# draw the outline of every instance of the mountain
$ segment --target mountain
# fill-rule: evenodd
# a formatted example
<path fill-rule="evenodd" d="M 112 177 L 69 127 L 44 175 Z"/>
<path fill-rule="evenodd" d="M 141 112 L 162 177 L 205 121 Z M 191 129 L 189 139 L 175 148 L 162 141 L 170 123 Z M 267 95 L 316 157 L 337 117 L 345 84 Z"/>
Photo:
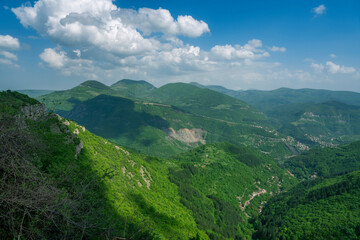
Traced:
<path fill-rule="evenodd" d="M 348 91 L 336 91 L 317 89 L 301 89 L 279 88 L 280 89 L 265 91 L 267 90 L 233 90 L 227 89 L 221 86 L 206 86 L 196 83 L 191 83 L 197 86 L 201 86 L 204 88 L 208 88 L 228 95 L 234 97 L 247 103 L 253 106 L 266 113 L 268 111 L 283 105 L 291 104 L 304 103 L 321 103 L 331 101 L 335 101 L 344 103 L 350 105 L 355 105 L 360 106 L 360 93 Z"/>
<path fill-rule="evenodd" d="M 279 158 L 292 155 L 307 148 L 306 146 L 276 132 L 264 115 L 247 104 L 223 94 L 206 89 L 202 89 L 188 84 L 169 84 L 160 88 L 151 90 L 149 94 L 142 99 L 130 98 L 112 88 L 104 86 L 100 88 L 89 87 L 84 84 L 69 90 L 42 96 L 49 108 L 55 107 L 54 111 L 62 116 L 78 122 L 100 136 L 110 139 L 114 142 L 140 151 L 146 154 L 163 157 L 174 155 L 205 143 L 213 143 L 221 141 L 226 141 L 236 144 L 243 144 L 257 148 Z M 51 103 L 55 95 L 60 103 L 59 108 Z M 136 81 L 129 84 L 148 84 Z M 129 80 L 120 81 L 128 84 Z"/>
<path fill-rule="evenodd" d="M 161 159 L 141 154 L 110 142 L 88 131 L 85 127 L 49 112 L 37 101 L 19 93 L 9 91 L 0 93 L 0 139 L 2 143 L 0 147 L 0 184 L 2 191 L 0 197 L 0 209 L 4 214 L 0 215 L 0 239 L 10 239 L 16 237 L 42 239 L 53 239 L 55 233 L 57 238 L 70 239 L 114 239 L 118 238 L 139 239 L 220 239 L 237 238 L 250 239 L 253 229 L 246 216 L 256 216 L 263 201 L 295 184 L 297 180 L 291 176 L 272 159 L 264 154 L 246 147 L 223 143 L 204 145 L 171 159 Z M 117 100 L 117 97 L 105 96 Z"/>
<path fill-rule="evenodd" d="M 0 239 L 55 239 L 113 239 L 220 239 L 357 239 L 360 235 L 359 203 L 360 199 L 360 141 L 334 148 L 314 149 L 287 160 L 281 165 L 269 155 L 248 147 L 224 142 L 202 145 L 170 158 L 164 159 L 142 154 L 95 135 L 83 126 L 46 110 L 45 106 L 36 100 L 20 93 L 8 91 L 0 94 L 0 202 Z M 160 111 L 169 114 L 173 111 L 179 113 L 179 109 L 159 103 L 136 102 L 126 98 L 106 95 L 100 95 L 80 103 L 83 107 L 76 110 L 92 113 L 88 118 L 99 116 L 103 119 L 110 115 L 101 113 L 111 110 L 115 114 L 133 115 L 128 121 L 119 123 L 130 127 L 134 124 L 162 127 L 163 122 L 154 115 L 138 115 L 136 104 L 144 109 L 150 107 L 150 111 Z M 190 113 L 180 112 L 185 115 Z"/>
<path fill-rule="evenodd" d="M 340 102 L 332 101 L 316 104 L 299 104 L 281 107 L 267 114 L 271 117 L 282 116 L 277 118 L 282 122 L 282 127 L 278 131 L 284 134 L 292 136 L 297 140 L 311 146 L 319 146 L 324 147 L 329 146 L 333 146 L 358 140 L 360 139 L 360 106 L 348 105 Z"/>
<path fill-rule="evenodd" d="M 360 141 L 358 141 L 350 144 L 338 146 L 338 147 L 318 149 L 312 149 L 297 156 L 289 159 L 283 164 L 296 176 L 301 179 L 305 179 L 321 177 L 327 177 L 340 174 L 346 173 L 351 171 L 360 170 Z"/>
<path fill-rule="evenodd" d="M 46 105 L 48 109 L 55 111 L 61 110 L 64 111 L 68 111 L 72 109 L 75 104 L 95 97 L 102 94 L 113 95 L 122 95 L 117 92 L 109 87 L 97 81 L 89 80 L 71 89 L 62 91 L 56 91 L 39 97 L 37 98 Z"/>
<path fill-rule="evenodd" d="M 273 124 L 279 132 L 293 137 L 298 141 L 311 147 L 318 146 L 324 147 L 329 146 L 352 142 L 360 139 L 359 131 L 360 121 L 360 93 L 345 91 L 336 91 L 309 89 L 300 89 L 298 90 L 286 88 L 282 88 L 270 91 L 251 90 L 243 91 L 236 91 L 227 89 L 220 86 L 205 86 L 195 83 L 191 83 L 204 88 L 208 88 L 223 93 L 241 100 L 253 106 L 262 111 L 271 119 Z"/>
<path fill-rule="evenodd" d="M 135 98 L 141 98 L 148 95 L 151 91 L 155 89 L 155 87 L 151 84 L 143 80 L 139 80 L 137 81 L 135 80 L 123 79 L 111 85 L 111 88 L 121 93 L 125 96 Z"/>
<path fill-rule="evenodd" d="M 261 122 L 265 122 L 266 118 L 263 114 L 245 103 L 229 96 L 207 89 L 197 87 L 190 84 L 182 83 L 171 83 L 154 90 L 151 92 L 148 98 L 154 101 L 167 104 L 172 105 L 191 113 L 208 117 L 215 118 L 227 121 L 232 121 L 237 123 L 242 122 L 246 122 L 255 124 Z"/>
<path fill-rule="evenodd" d="M 257 230 L 253 239 L 360 239 L 360 210 L 359 206 L 360 198 L 360 172 L 356 171 L 351 173 L 324 179 L 303 182 L 290 191 L 281 194 L 271 199 L 266 207 L 264 207 L 263 212 L 255 223 Z"/>

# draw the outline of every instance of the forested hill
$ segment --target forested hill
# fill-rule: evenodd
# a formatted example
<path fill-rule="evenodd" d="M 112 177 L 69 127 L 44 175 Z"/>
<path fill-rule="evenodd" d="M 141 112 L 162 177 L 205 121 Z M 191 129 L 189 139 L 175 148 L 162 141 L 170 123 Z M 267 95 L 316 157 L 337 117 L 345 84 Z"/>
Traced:
<path fill-rule="evenodd" d="M 110 87 L 95 81 L 87 81 L 72 89 L 53 93 L 37 98 L 44 102 L 48 108 L 65 117 L 75 121 L 83 125 L 99 136 L 110 139 L 118 144 L 135 149 L 145 154 L 161 157 L 169 157 L 206 143 L 213 143 L 225 141 L 235 144 L 243 144 L 260 150 L 280 159 L 290 156 L 307 149 L 307 146 L 298 142 L 292 138 L 277 132 L 269 119 L 262 113 L 242 101 L 211 90 L 199 88 L 190 84 L 178 83 L 170 84 L 157 88 L 144 81 L 121 80 Z"/>

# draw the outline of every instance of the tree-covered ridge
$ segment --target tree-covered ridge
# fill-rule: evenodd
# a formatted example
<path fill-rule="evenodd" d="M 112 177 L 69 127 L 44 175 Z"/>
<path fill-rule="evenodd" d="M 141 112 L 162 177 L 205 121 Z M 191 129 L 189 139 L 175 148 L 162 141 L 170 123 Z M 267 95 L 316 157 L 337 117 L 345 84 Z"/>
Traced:
<path fill-rule="evenodd" d="M 337 147 L 318 149 L 312 149 L 297 156 L 289 159 L 283 164 L 294 174 L 300 179 L 304 179 L 320 177 L 326 177 L 330 176 L 344 173 L 357 170 L 360 170 L 360 141 L 359 141 Z"/>
<path fill-rule="evenodd" d="M 247 219 L 258 215 L 266 201 L 272 196 L 277 194 L 281 191 L 288 188 L 298 181 L 284 170 L 279 167 L 276 162 L 267 156 L 258 152 L 245 147 L 236 146 L 228 143 L 219 143 L 217 144 L 203 145 L 186 153 L 179 155 L 171 165 L 171 180 L 178 185 L 182 203 L 194 212 L 194 216 L 200 229 L 204 229 L 211 239 L 250 239 L 253 229 Z"/>
<path fill-rule="evenodd" d="M 282 194 L 271 199 L 268 205 L 264 208 L 263 212 L 256 221 L 255 225 L 258 230 L 255 235 L 256 239 L 360 239 L 360 213 L 359 209 L 360 195 L 360 172 L 356 171 L 351 173 L 329 178 L 303 182 L 290 191 Z"/>
<path fill-rule="evenodd" d="M 54 96 L 59 97 L 60 105 L 54 109 L 60 115 L 80 123 L 96 134 L 105 138 L 110 139 L 118 144 L 132 148 L 153 156 L 168 157 L 182 152 L 205 143 L 213 143 L 221 141 L 227 141 L 236 144 L 244 144 L 261 150 L 279 158 L 292 155 L 307 148 L 306 146 L 276 132 L 263 114 L 259 113 L 248 105 L 234 98 L 209 90 L 196 87 L 189 84 L 169 84 L 158 89 L 143 81 L 123 80 L 115 84 L 111 88 L 93 81 L 86 82 L 75 88 L 57 94 L 56 92 L 42 97 L 49 108 L 54 107 L 51 101 L 56 102 Z M 131 94 L 131 90 L 139 90 L 148 88 L 149 94 L 140 99 L 125 97 Z M 68 106 L 70 110 L 64 110 L 63 106 Z"/>
<path fill-rule="evenodd" d="M 150 94 L 151 91 L 155 89 L 155 87 L 151 84 L 143 80 L 139 80 L 137 81 L 135 80 L 123 79 L 111 85 L 111 88 L 121 93 L 125 96 L 135 98 L 142 98 Z"/>
<path fill-rule="evenodd" d="M 178 107 L 194 114 L 201 115 L 213 118 L 221 119 L 225 121 L 230 121 L 238 123 L 241 122 L 247 122 L 255 124 L 263 122 L 263 126 L 266 121 L 266 117 L 247 104 L 241 101 L 223 94 L 207 89 L 197 87 L 190 84 L 182 83 L 171 83 L 154 90 L 150 94 L 149 99 Z"/>
<path fill-rule="evenodd" d="M 228 95 L 241 100 L 251 105 L 264 112 L 272 121 L 277 130 L 283 134 L 291 136 L 297 140 L 311 147 L 318 146 L 324 147 L 353 142 L 360 139 L 360 93 L 345 91 L 335 91 L 311 89 L 294 89 L 282 88 L 270 91 L 251 90 L 241 91 L 236 91 L 227 89 L 220 86 L 203 86 L 199 84 L 191 83 L 197 86 L 214 90 Z"/>

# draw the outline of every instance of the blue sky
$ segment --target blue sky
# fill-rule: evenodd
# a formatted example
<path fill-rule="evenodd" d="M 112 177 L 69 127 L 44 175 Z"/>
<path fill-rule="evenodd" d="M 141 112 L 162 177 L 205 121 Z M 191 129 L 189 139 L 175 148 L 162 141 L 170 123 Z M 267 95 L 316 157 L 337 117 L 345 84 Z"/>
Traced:
<path fill-rule="evenodd" d="M 43 0 L 27 2 L 16 0 L 2 0 L 0 10 L 0 89 L 64 89 L 72 87 L 88 79 L 95 79 L 107 84 L 111 84 L 123 78 L 144 79 L 158 86 L 171 82 L 189 82 L 194 81 L 204 84 L 221 85 L 234 89 L 273 89 L 281 87 L 302 88 L 320 88 L 324 89 L 360 91 L 360 0 L 334 1 L 259 1 L 195 1 L 130 0 L 126 1 L 96 0 Z"/>

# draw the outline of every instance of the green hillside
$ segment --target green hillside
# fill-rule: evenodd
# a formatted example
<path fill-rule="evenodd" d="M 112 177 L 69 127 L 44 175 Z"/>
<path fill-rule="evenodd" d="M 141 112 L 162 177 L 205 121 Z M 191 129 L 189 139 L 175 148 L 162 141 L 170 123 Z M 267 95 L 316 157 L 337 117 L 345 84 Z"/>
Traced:
<path fill-rule="evenodd" d="M 135 80 L 123 79 L 111 85 L 111 88 L 119 92 L 125 96 L 135 98 L 142 98 L 148 95 L 151 91 L 155 89 L 155 87 L 151 84 L 145 81 L 141 80 L 137 81 Z"/>
<path fill-rule="evenodd" d="M 360 198 L 360 172 L 356 171 L 351 173 L 334 177 L 312 181 L 303 182 L 293 189 L 271 199 L 256 222 L 257 231 L 254 237 L 256 239 L 355 239 L 360 239 L 360 210 L 359 206 Z"/>
<path fill-rule="evenodd" d="M 199 228 L 204 229 L 211 239 L 249 239 L 253 231 L 253 227 L 249 224 L 248 218 L 257 216 L 268 199 L 294 184 L 298 181 L 286 171 L 280 168 L 275 161 L 262 154 L 248 148 L 236 146 L 228 143 L 216 143 L 218 144 L 203 145 L 177 157 L 170 169 L 171 176 L 170 179 L 178 185 L 182 203 L 188 208 L 192 210 Z"/>
<path fill-rule="evenodd" d="M 159 102 L 175 106 L 194 114 L 219 119 L 226 121 L 252 123 L 266 123 L 266 118 L 262 113 L 257 111 L 247 104 L 234 98 L 228 96 L 214 91 L 194 86 L 190 84 L 182 83 L 171 83 L 154 90 L 150 94 L 149 99 Z"/>
<path fill-rule="evenodd" d="M 352 142 L 360 139 L 359 129 L 360 123 L 360 93 L 344 91 L 335 91 L 311 89 L 297 89 L 282 88 L 270 91 L 251 90 L 243 91 L 236 91 L 227 89 L 220 86 L 203 86 L 196 83 L 191 83 L 202 88 L 208 88 L 228 95 L 241 100 L 251 105 L 264 112 L 270 119 L 279 132 L 293 137 L 297 140 L 310 147 L 319 146 L 323 147 Z"/>
<path fill-rule="evenodd" d="M 90 80 L 83 83 L 78 86 L 68 90 L 61 91 L 57 91 L 41 96 L 40 95 L 37 99 L 45 104 L 49 110 L 57 111 L 61 110 L 62 111 L 69 111 L 73 108 L 76 103 L 90 99 L 102 94 L 113 95 L 121 95 L 109 87 L 97 81 Z"/>
<path fill-rule="evenodd" d="M 300 179 L 304 179 L 320 177 L 328 177 L 334 175 L 341 174 L 352 171 L 360 170 L 360 141 L 357 141 L 350 144 L 332 148 L 312 149 L 288 160 L 283 164 L 294 174 Z"/>
<path fill-rule="evenodd" d="M 360 106 L 347 105 L 347 104 L 332 101 L 318 104 L 300 104 L 292 105 L 280 108 L 268 113 L 269 117 L 282 116 L 277 118 L 281 121 L 283 125 L 278 131 L 291 136 L 300 141 L 308 145 L 321 146 L 333 146 L 343 143 L 347 143 L 358 140 L 360 139 Z"/>
<path fill-rule="evenodd" d="M 53 239 L 54 234 L 61 239 L 112 239 L 117 238 L 154 239 L 187 239 L 198 236 L 202 239 L 207 239 L 206 235 L 198 229 L 191 211 L 181 204 L 177 186 L 168 180 L 168 169 L 162 160 L 138 154 L 113 144 L 91 133 L 81 126 L 53 114 L 48 114 L 43 106 L 36 101 L 18 93 L 4 92 L 0 94 L 1 148 L 1 183 L 0 208 L 2 213 L 9 212 L 0 216 L 0 239 L 9 239 L 20 236 L 25 239 Z"/>
<path fill-rule="evenodd" d="M 118 144 L 126 146 L 154 156 L 166 157 L 180 153 L 204 143 L 213 143 L 221 141 L 226 141 L 236 144 L 243 144 L 257 148 L 273 156 L 280 158 L 293 155 L 307 147 L 275 131 L 265 116 L 241 101 L 210 90 L 198 88 L 188 84 L 170 84 L 161 88 L 151 90 L 150 95 L 144 99 L 139 99 L 119 97 L 125 95 L 105 86 L 95 88 L 91 86 L 90 90 L 86 83 L 58 94 L 58 101 L 63 103 L 54 108 L 56 113 L 82 124 L 98 135 L 109 139 Z M 142 81 L 123 80 L 114 85 L 140 85 L 151 86 Z M 50 110 L 54 106 L 51 102 L 57 94 L 53 93 L 42 97 Z M 64 106 L 70 107 L 64 111 Z"/>
<path fill-rule="evenodd" d="M 233 90 L 229 89 L 219 86 L 207 86 L 201 85 L 197 83 L 191 83 L 197 86 L 200 86 L 204 88 L 208 88 L 228 95 L 243 101 L 253 106 L 266 113 L 270 110 L 272 110 L 281 106 L 290 104 L 307 103 L 321 103 L 331 101 L 335 101 L 344 103 L 350 105 L 360 105 L 360 93 L 347 91 L 336 91 L 317 89 L 299 89 L 281 88 L 274 90 L 267 91 L 265 90 Z"/>
<path fill-rule="evenodd" d="M 357 239 L 360 234 L 359 202 L 360 192 L 360 171 L 348 172 L 360 169 L 360 146 L 358 142 L 334 148 L 314 149 L 286 161 L 283 168 L 272 157 L 257 150 L 224 142 L 201 145 L 167 160 L 141 154 L 95 135 L 82 126 L 52 113 L 48 113 L 43 105 L 23 94 L 8 91 L 0 93 L 0 182 L 0 239 L 55 239 L 106 239 L 270 239 Z M 91 119 L 96 116 L 107 125 L 106 118 L 124 119 L 116 114 L 132 115 L 119 123 L 124 128 L 116 128 L 116 124 L 109 126 L 109 139 L 112 133 L 110 129 L 119 130 L 123 134 L 133 126 L 145 126 L 159 129 L 167 126 L 166 122 L 173 124 L 172 117 L 183 115 L 183 121 L 188 121 L 193 115 L 181 111 L 175 107 L 145 102 L 135 102 L 129 99 L 105 95 L 101 95 L 81 103 L 76 109 L 85 113 L 85 118 Z M 152 114 L 158 111 L 165 114 L 162 118 Z M 110 110 L 115 115 L 103 115 Z M 206 118 L 197 120 L 203 123 Z M 298 182 L 308 178 L 312 180 Z"/>

